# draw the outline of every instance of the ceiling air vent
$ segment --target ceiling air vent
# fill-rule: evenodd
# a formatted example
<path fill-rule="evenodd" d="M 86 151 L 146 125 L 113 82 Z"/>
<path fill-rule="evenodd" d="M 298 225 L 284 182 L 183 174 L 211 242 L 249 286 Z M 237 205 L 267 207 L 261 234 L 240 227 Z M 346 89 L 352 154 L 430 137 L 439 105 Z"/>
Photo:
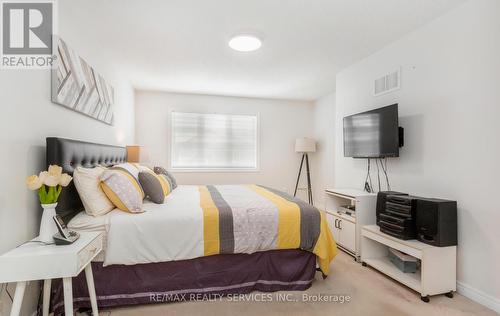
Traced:
<path fill-rule="evenodd" d="M 374 96 L 378 96 L 384 94 L 397 90 L 400 88 L 401 75 L 401 70 L 397 70 L 393 72 L 375 80 L 374 85 Z"/>

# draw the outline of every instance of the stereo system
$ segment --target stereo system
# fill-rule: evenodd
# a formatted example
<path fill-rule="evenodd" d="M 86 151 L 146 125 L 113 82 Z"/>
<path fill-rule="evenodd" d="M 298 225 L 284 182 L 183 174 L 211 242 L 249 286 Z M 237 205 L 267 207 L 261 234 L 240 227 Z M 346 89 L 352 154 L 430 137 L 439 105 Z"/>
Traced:
<path fill-rule="evenodd" d="M 422 242 L 439 247 L 443 247 L 457 245 L 457 202 L 447 200 L 426 198 L 411 196 L 405 193 L 390 191 L 378 192 L 376 209 L 377 219 L 377 224 L 382 232 L 397 238 L 405 240 L 412 239 L 417 239 Z"/>
<path fill-rule="evenodd" d="M 385 212 L 380 213 L 380 223 L 379 225 L 382 232 L 404 240 L 413 239 L 417 238 L 416 231 L 416 198 L 408 195 L 388 195 L 386 198 Z"/>
<path fill-rule="evenodd" d="M 377 225 L 379 224 L 379 215 L 380 213 L 385 212 L 386 206 L 386 202 L 387 196 L 392 195 L 408 195 L 407 193 L 403 193 L 394 191 L 380 191 L 382 192 L 378 192 L 377 199 L 376 207 L 376 211 Z"/>

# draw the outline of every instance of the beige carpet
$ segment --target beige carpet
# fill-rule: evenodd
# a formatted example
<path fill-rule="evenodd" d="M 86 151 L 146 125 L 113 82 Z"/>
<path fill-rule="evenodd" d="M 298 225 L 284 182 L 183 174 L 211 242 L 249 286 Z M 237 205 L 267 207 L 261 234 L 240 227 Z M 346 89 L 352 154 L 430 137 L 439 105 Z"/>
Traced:
<path fill-rule="evenodd" d="M 276 301 L 277 293 L 271 293 L 273 302 L 231 302 L 224 299 L 213 302 L 188 302 L 165 304 L 155 304 L 109 310 L 103 310 L 102 315 L 122 316 L 135 315 L 234 315 L 242 316 L 247 315 L 363 315 L 373 316 L 412 315 L 424 316 L 471 315 L 499 315 L 494 312 L 458 294 L 451 299 L 442 295 L 431 297 L 430 303 L 422 302 L 418 293 L 402 286 L 372 269 L 354 262 L 353 258 L 339 250 L 339 254 L 332 263 L 332 273 L 326 280 L 322 280 L 320 274 L 316 274 L 316 280 L 311 288 L 305 292 L 279 292 L 283 294 L 291 294 L 291 297 L 280 297 L 289 299 L 289 302 Z M 348 295 L 352 298 L 347 303 L 325 302 L 314 303 L 302 301 L 302 294 Z M 291 298 L 299 300 L 291 303 Z"/>

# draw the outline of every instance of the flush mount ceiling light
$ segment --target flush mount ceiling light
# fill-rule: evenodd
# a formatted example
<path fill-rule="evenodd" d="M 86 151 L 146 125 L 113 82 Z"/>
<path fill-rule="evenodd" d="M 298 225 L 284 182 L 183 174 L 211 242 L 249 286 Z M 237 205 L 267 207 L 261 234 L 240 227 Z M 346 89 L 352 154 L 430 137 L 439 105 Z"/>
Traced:
<path fill-rule="evenodd" d="M 262 44 L 261 40 L 255 36 L 253 35 L 238 35 L 230 39 L 228 44 L 231 48 L 237 51 L 242 52 L 249 52 L 254 51 L 260 48 Z"/>

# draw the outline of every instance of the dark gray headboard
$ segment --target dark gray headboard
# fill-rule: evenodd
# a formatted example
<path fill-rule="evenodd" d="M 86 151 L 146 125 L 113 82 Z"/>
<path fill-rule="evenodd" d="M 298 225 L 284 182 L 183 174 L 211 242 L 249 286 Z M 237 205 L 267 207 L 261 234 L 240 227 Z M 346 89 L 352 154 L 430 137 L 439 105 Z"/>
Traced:
<path fill-rule="evenodd" d="M 46 137 L 46 166 L 55 164 L 61 166 L 64 172 L 72 175 L 75 168 L 79 166 L 90 168 L 97 166 L 97 165 L 110 166 L 121 163 L 126 162 L 126 148 L 117 146 L 107 145 L 68 139 L 53 137 Z M 63 220 L 67 223 L 77 214 L 84 209 L 81 200 L 72 181 L 69 186 L 64 188 L 59 198 L 58 205 L 56 209 L 57 213 L 62 216 Z"/>

